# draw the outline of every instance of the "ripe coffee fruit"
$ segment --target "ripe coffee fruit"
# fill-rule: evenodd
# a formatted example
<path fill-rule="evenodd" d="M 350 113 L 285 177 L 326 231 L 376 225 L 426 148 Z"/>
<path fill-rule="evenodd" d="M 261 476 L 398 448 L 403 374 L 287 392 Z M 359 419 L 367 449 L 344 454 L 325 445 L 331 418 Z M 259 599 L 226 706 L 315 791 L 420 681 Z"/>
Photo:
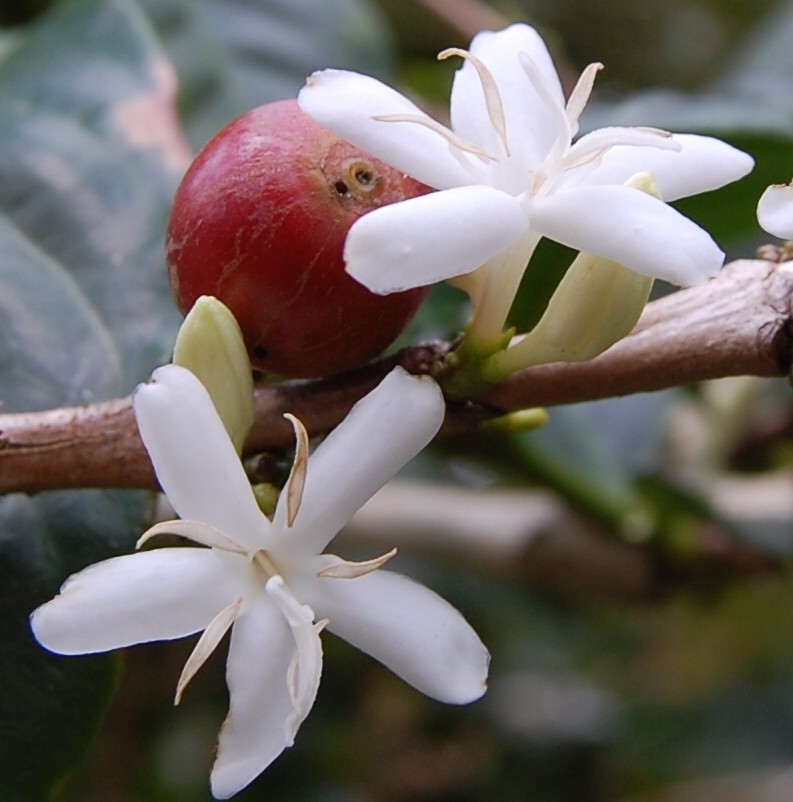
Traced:
<path fill-rule="evenodd" d="M 302 112 L 294 99 L 254 108 L 225 127 L 202 149 L 188 170 L 176 194 L 168 226 L 166 247 L 169 275 L 178 306 L 186 313 L 200 295 L 213 295 L 228 306 L 239 322 L 254 368 L 284 377 L 313 377 L 333 374 L 359 365 L 386 349 L 410 321 L 427 291 L 423 288 L 378 297 L 345 273 L 342 253 L 346 235 L 354 220 L 377 207 L 426 193 L 429 189 L 326 130 Z"/>

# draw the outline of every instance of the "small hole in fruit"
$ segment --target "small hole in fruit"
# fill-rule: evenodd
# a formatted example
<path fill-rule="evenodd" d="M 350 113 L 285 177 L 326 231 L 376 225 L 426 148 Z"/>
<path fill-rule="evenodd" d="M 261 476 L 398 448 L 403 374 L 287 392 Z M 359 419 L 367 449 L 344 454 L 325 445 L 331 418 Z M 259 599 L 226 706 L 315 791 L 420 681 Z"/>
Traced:
<path fill-rule="evenodd" d="M 268 350 L 263 346 L 255 346 L 252 350 L 253 355 L 257 360 L 261 362 L 265 361 L 268 355 Z"/>
<path fill-rule="evenodd" d="M 348 185 L 343 181 L 339 180 L 334 183 L 334 188 L 337 193 L 342 197 L 349 197 L 350 193 Z"/>
<path fill-rule="evenodd" d="M 353 197 L 370 199 L 379 195 L 384 190 L 384 179 L 371 162 L 358 158 L 350 158 L 341 164 L 344 178 L 337 181 L 335 185 L 338 189 L 339 184 L 343 184 L 347 189 L 348 193 L 347 197 Z"/>

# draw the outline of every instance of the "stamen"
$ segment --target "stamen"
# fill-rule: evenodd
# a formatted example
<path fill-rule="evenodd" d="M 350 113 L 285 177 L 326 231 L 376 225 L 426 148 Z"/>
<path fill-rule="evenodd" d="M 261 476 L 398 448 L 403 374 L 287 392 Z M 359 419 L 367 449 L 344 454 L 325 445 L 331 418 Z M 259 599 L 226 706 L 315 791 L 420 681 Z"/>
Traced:
<path fill-rule="evenodd" d="M 238 615 L 243 600 L 241 596 L 219 612 L 207 626 L 185 664 L 178 681 L 174 701 L 174 706 L 179 704 L 184 691 L 189 683 L 204 663 L 216 648 Z"/>
<path fill-rule="evenodd" d="M 498 157 L 492 154 L 475 144 L 457 135 L 445 126 L 431 118 L 420 115 L 398 113 L 394 114 L 378 115 L 372 117 L 373 120 L 381 122 L 407 122 L 421 125 L 428 128 L 441 136 L 455 148 L 492 161 L 499 161 Z"/>
<path fill-rule="evenodd" d="M 452 47 L 444 50 L 437 55 L 438 60 L 444 60 L 452 56 L 458 56 L 469 62 L 476 70 L 483 90 L 486 107 L 491 124 L 497 133 L 504 149 L 506 156 L 510 157 L 510 151 L 508 143 L 506 120 L 501 96 L 496 82 L 492 74 L 483 61 L 466 50 Z"/>
<path fill-rule="evenodd" d="M 224 532 L 204 522 L 189 520 L 177 519 L 158 523 L 148 529 L 139 539 L 136 544 L 136 549 L 139 549 L 152 538 L 164 535 L 174 535 L 186 538 L 203 546 L 214 548 L 238 554 L 247 554 L 248 550 Z"/>
<path fill-rule="evenodd" d="M 670 132 L 660 129 L 649 127 L 615 127 L 597 129 L 585 135 L 572 145 L 563 159 L 563 169 L 568 170 L 572 168 L 585 165 L 598 159 L 611 148 L 618 146 L 643 147 L 650 147 L 668 150 L 679 151 L 682 146 L 675 140 Z"/>
<path fill-rule="evenodd" d="M 305 428 L 299 419 L 290 413 L 285 413 L 284 417 L 288 419 L 293 427 L 296 439 L 295 454 L 291 471 L 285 487 L 287 516 L 287 528 L 292 527 L 298 514 L 301 504 L 308 466 L 308 436 Z"/>
<path fill-rule="evenodd" d="M 374 571 L 382 567 L 397 554 L 397 549 L 395 548 L 390 551 L 376 558 L 370 560 L 357 562 L 349 561 L 330 555 L 326 555 L 334 560 L 326 566 L 318 571 L 316 575 L 321 578 L 358 578 Z"/>
<path fill-rule="evenodd" d="M 580 76 L 568 99 L 566 106 L 566 114 L 571 130 L 571 138 L 578 134 L 578 124 L 580 116 L 589 100 L 597 73 L 602 69 L 604 65 L 596 62 L 587 66 Z"/>

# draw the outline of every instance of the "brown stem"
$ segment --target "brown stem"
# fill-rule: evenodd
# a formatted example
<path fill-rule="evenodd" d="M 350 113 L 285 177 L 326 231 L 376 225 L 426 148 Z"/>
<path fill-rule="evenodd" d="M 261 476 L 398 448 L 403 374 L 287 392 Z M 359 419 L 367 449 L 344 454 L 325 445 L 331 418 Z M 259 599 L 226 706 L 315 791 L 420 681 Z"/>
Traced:
<path fill-rule="evenodd" d="M 733 375 L 790 376 L 793 344 L 793 264 L 746 260 L 730 264 L 716 279 L 702 286 L 682 291 L 649 304 L 633 333 L 588 363 L 542 365 L 519 372 L 491 390 L 474 404 L 450 403 L 445 429 L 459 431 L 472 427 L 493 414 L 535 406 L 549 406 L 653 390 Z M 129 398 L 66 409 L 0 415 L 0 493 L 82 487 L 156 487 L 154 474 L 137 432 Z M 292 442 L 291 428 L 282 415 L 288 411 L 300 418 L 312 436 L 328 432 L 342 420 L 351 406 L 377 384 L 396 363 L 412 372 L 423 373 L 449 348 L 445 343 L 415 346 L 342 376 L 262 387 L 256 392 L 256 422 L 245 448 L 250 453 L 287 446 Z"/>

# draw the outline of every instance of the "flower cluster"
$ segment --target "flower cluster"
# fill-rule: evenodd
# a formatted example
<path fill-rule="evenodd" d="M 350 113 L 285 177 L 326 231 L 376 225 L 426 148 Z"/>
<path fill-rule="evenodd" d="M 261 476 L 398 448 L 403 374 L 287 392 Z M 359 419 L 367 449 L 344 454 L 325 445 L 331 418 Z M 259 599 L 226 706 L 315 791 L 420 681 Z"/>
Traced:
<path fill-rule="evenodd" d="M 180 638 L 202 631 L 177 683 L 176 703 L 197 671 L 231 629 L 227 668 L 230 708 L 220 735 L 211 783 L 215 798 L 228 798 L 252 781 L 289 745 L 315 701 L 322 667 L 321 631 L 325 628 L 367 652 L 423 693 L 447 703 L 466 704 L 485 692 L 489 654 L 474 631 L 458 611 L 425 587 L 397 573 L 380 570 L 395 552 L 358 564 L 324 552 L 324 548 L 361 505 L 413 457 L 436 434 L 444 415 L 443 395 L 432 379 L 415 377 L 395 368 L 309 456 L 308 437 L 300 421 L 290 416 L 297 437 L 293 468 L 270 521 L 260 510 L 236 450 L 212 397 L 192 370 L 173 364 L 156 369 L 151 382 L 140 386 L 132 398 L 138 426 L 161 485 L 180 519 L 156 524 L 139 539 L 138 548 L 164 534 L 181 535 L 196 546 L 149 549 L 96 564 L 69 578 L 58 596 L 35 611 L 30 622 L 37 640 L 51 651 L 69 655 L 102 652 L 144 642 Z M 228 362 L 194 365 L 204 375 L 228 371 Z M 223 350 L 245 354 L 240 337 L 233 345 Z M 215 317 L 230 314 L 215 301 Z M 191 318 L 182 329 L 193 331 Z M 213 340 L 221 327 L 212 325 Z"/>
<path fill-rule="evenodd" d="M 402 95 L 373 78 L 348 71 L 326 70 L 313 74 L 299 96 L 300 106 L 320 123 L 411 176 L 441 191 L 374 210 L 359 220 L 348 234 L 345 252 L 348 272 L 375 293 L 387 293 L 448 279 L 468 292 L 474 308 L 467 334 L 469 346 L 485 355 L 503 347 L 505 322 L 523 273 L 542 236 L 576 249 L 596 271 L 603 263 L 618 284 L 608 310 L 624 318 L 619 306 L 629 306 L 627 317 L 634 320 L 646 300 L 646 293 L 637 294 L 631 278 L 624 298 L 621 281 L 628 271 L 682 285 L 692 285 L 716 274 L 725 256 L 705 231 L 665 203 L 719 187 L 746 175 L 754 163 L 748 155 L 717 139 L 638 127 L 604 127 L 577 138 L 580 117 L 588 101 L 600 63 L 587 67 L 567 100 L 548 51 L 537 31 L 518 23 L 498 32 L 479 32 L 468 51 L 451 48 L 438 58 L 461 57 L 465 62 L 455 75 L 451 95 L 450 128 L 438 123 Z M 570 358 L 553 348 L 544 360 Z M 608 337 L 600 337 L 600 351 L 610 344 Z M 574 287 L 576 293 L 588 295 L 586 286 Z"/>

